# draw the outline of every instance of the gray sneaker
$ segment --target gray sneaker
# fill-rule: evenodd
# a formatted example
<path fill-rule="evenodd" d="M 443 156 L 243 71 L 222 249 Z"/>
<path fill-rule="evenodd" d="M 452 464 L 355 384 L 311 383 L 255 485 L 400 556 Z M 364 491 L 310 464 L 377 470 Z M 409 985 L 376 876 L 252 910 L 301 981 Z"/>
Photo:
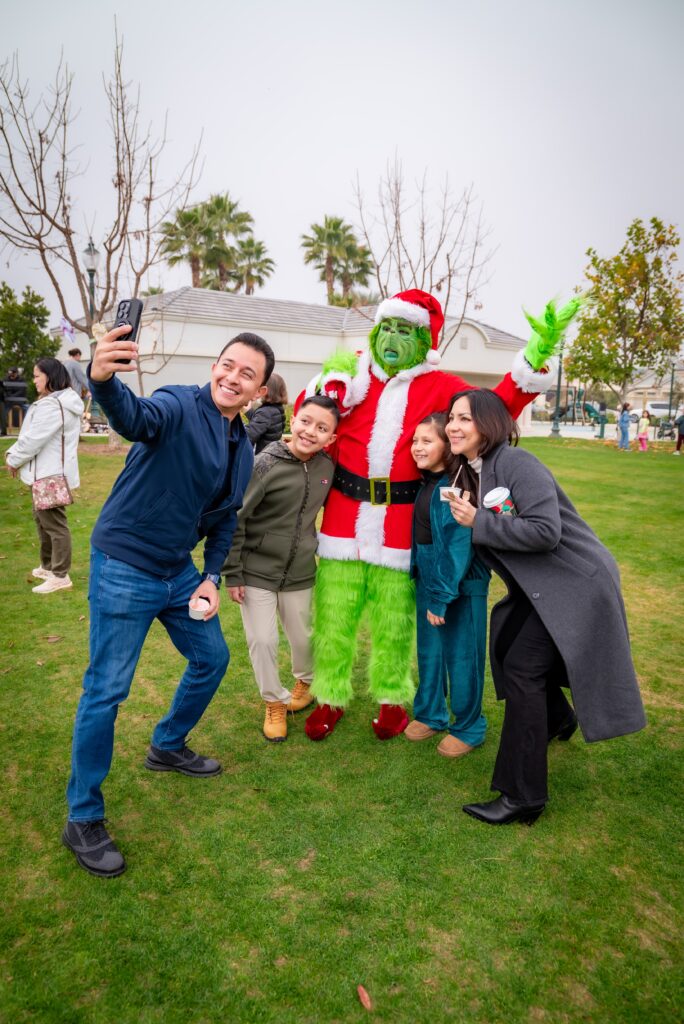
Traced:
<path fill-rule="evenodd" d="M 177 751 L 163 750 L 151 745 L 144 763 L 146 768 L 156 771 L 175 771 L 189 776 L 200 777 L 208 777 L 217 775 L 223 770 L 219 762 L 211 758 L 202 757 L 191 750 L 187 746 Z"/>
<path fill-rule="evenodd" d="M 126 868 L 125 860 L 106 830 L 104 820 L 90 822 L 82 822 L 68 821 L 62 835 L 62 843 L 73 852 L 79 865 L 92 874 L 101 877 L 115 877 L 122 874 Z"/>

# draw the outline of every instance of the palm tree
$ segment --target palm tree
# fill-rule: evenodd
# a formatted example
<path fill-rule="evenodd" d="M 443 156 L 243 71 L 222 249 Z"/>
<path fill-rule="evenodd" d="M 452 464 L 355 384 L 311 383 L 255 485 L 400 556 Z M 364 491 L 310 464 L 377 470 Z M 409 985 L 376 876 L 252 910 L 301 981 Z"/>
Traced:
<path fill-rule="evenodd" d="M 236 291 L 244 287 L 244 295 L 253 295 L 255 287 L 263 287 L 265 281 L 272 273 L 275 267 L 274 261 L 268 256 L 264 243 L 257 241 L 251 236 L 238 241 L 234 271 L 237 284 Z"/>
<path fill-rule="evenodd" d="M 326 286 L 328 303 L 333 304 L 335 278 L 338 274 L 338 269 L 344 260 L 346 250 L 351 241 L 356 242 L 351 226 L 345 223 L 340 217 L 325 216 L 323 225 L 311 224 L 311 235 L 301 235 L 301 245 L 305 252 L 304 259 L 305 264 L 313 264 L 320 272 L 320 280 L 325 282 Z"/>
<path fill-rule="evenodd" d="M 212 195 L 203 205 L 208 227 L 207 247 L 204 257 L 205 274 L 202 282 L 204 286 L 223 291 L 234 290 L 236 280 L 235 269 L 239 253 L 230 241 L 244 235 L 251 235 L 253 218 L 248 212 L 240 210 L 238 202 L 231 200 L 229 193 Z"/>
<path fill-rule="evenodd" d="M 164 236 L 161 253 L 166 256 L 170 267 L 186 261 L 191 266 L 192 286 L 199 288 L 201 284 L 201 270 L 208 240 L 208 226 L 202 203 L 184 210 L 178 210 L 174 221 L 162 222 L 161 231 Z"/>
<path fill-rule="evenodd" d="M 339 280 L 342 286 L 342 296 L 344 300 L 349 300 L 354 286 L 367 287 L 369 278 L 374 273 L 374 265 L 372 257 L 368 249 L 358 244 L 356 238 L 352 236 L 345 243 L 343 256 L 339 263 L 335 275 Z"/>

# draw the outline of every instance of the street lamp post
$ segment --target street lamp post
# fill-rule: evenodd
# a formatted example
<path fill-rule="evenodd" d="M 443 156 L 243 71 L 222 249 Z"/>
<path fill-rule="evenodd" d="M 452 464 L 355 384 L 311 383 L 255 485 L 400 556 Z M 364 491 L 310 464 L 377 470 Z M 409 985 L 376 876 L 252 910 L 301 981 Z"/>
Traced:
<path fill-rule="evenodd" d="M 94 319 L 95 309 L 95 275 L 99 266 L 100 254 L 96 248 L 91 237 L 86 248 L 83 252 L 83 263 L 89 277 L 89 310 L 91 325 Z"/>
<path fill-rule="evenodd" d="M 551 431 L 549 436 L 553 438 L 558 438 L 561 436 L 560 431 L 560 399 L 561 387 L 562 369 L 563 347 L 561 347 L 559 358 L 555 408 Z"/>
<path fill-rule="evenodd" d="M 674 390 L 675 370 L 675 361 L 673 360 L 671 367 L 671 376 L 669 396 L 668 407 L 668 421 L 670 421 L 672 417 L 672 411 Z"/>

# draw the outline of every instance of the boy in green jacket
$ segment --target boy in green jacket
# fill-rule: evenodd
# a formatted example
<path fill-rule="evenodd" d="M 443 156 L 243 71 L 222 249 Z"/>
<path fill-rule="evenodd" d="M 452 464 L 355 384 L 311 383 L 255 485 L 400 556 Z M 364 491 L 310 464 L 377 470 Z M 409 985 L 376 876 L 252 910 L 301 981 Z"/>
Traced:
<path fill-rule="evenodd" d="M 311 602 L 316 571 L 316 518 L 333 482 L 334 464 L 323 449 L 335 441 L 339 414 L 334 400 L 318 395 L 305 399 L 291 423 L 291 440 L 271 442 L 255 459 L 253 475 L 246 490 L 231 548 L 222 570 L 231 599 L 240 605 L 246 637 L 257 684 L 265 704 L 264 737 L 274 743 L 287 739 L 287 711 L 299 711 L 311 703 L 312 658 L 311 647 Z M 278 616 L 290 645 L 295 684 L 291 692 L 281 684 L 278 669 Z"/>

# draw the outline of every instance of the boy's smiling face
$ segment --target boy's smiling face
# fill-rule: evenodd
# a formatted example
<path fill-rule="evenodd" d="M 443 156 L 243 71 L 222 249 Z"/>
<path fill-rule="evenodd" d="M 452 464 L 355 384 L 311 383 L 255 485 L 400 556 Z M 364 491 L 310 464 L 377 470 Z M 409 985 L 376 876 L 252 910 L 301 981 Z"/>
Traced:
<path fill-rule="evenodd" d="M 290 452 L 304 462 L 336 440 L 337 419 L 329 409 L 322 408 L 314 403 L 310 403 L 302 406 L 296 416 L 292 418 L 290 426 L 292 437 L 288 444 Z"/>

